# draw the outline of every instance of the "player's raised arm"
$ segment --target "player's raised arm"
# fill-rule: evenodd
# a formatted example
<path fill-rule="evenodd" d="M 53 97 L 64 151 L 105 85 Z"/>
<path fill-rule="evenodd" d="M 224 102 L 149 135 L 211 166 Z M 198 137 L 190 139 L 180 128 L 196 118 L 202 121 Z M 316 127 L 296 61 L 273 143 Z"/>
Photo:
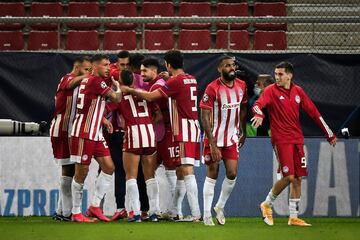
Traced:
<path fill-rule="evenodd" d="M 112 83 L 114 88 L 115 88 L 115 92 L 114 90 L 109 91 L 106 96 L 113 102 L 118 103 L 120 102 L 122 97 L 122 93 L 121 91 L 119 82 L 114 80 L 115 79 L 112 79 Z"/>
<path fill-rule="evenodd" d="M 163 97 L 163 96 L 158 89 L 154 91 L 150 92 L 147 92 L 140 89 L 136 89 L 121 85 L 123 86 L 120 87 L 122 92 L 127 93 L 133 95 L 150 102 L 154 101 Z"/>

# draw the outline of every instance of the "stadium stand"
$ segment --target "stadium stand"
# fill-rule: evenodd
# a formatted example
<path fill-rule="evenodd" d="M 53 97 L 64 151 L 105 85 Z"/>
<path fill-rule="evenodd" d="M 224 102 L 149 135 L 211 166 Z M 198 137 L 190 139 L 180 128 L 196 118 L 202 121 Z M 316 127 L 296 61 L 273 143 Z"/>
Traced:
<path fill-rule="evenodd" d="M 98 50 L 99 48 L 99 41 L 98 32 L 94 30 L 92 31 L 76 31 L 70 30 L 69 32 L 68 30 L 66 41 L 65 50 Z"/>
<path fill-rule="evenodd" d="M 174 16 L 174 6 L 172 2 L 144 2 L 142 5 L 142 16 L 145 17 L 170 17 Z M 160 30 L 163 29 L 170 29 L 174 27 L 174 23 L 147 23 L 149 24 L 145 24 L 145 28 L 150 29 Z"/>
<path fill-rule="evenodd" d="M 211 42 L 210 31 L 208 30 L 181 30 L 179 34 L 179 37 L 178 48 L 182 50 L 207 50 L 211 48 Z"/>
<path fill-rule="evenodd" d="M 254 15 L 255 17 L 260 16 L 286 16 L 286 6 L 284 2 L 276 2 L 272 3 L 262 2 L 255 2 L 254 5 Z M 255 23 L 253 24 L 254 28 L 261 30 L 286 30 L 286 24 L 280 23 Z"/>
<path fill-rule="evenodd" d="M 241 17 L 244 16 L 248 16 L 248 4 L 246 3 L 218 3 L 216 6 L 216 15 L 219 16 L 237 16 Z M 230 24 L 230 29 L 233 30 L 239 30 L 246 29 L 248 28 L 250 24 L 248 23 L 232 23 L 234 24 Z M 218 29 L 228 29 L 228 24 L 224 23 L 218 23 L 217 26 Z"/>
<path fill-rule="evenodd" d="M 135 2 L 107 2 L 104 7 L 104 16 L 107 17 L 136 17 L 137 15 L 137 7 Z M 105 24 L 106 28 L 112 30 L 132 30 L 136 28 L 138 24 L 134 23 L 109 23 Z"/>
<path fill-rule="evenodd" d="M 97 2 L 70 2 L 68 5 L 68 16 L 71 17 L 81 17 L 79 18 L 86 17 L 100 17 L 100 12 L 99 3 Z M 92 30 L 97 28 L 101 25 L 98 23 L 77 23 L 73 22 L 75 23 L 68 23 L 67 26 L 68 27 L 72 29 L 83 30 Z"/>
<path fill-rule="evenodd" d="M 31 4 L 30 11 L 30 16 L 33 17 L 59 17 L 63 15 L 63 10 L 62 6 L 60 2 L 34 2 Z M 57 30 L 58 28 L 58 24 L 54 23 L 36 23 L 30 25 L 32 29 L 37 30 Z"/>
<path fill-rule="evenodd" d="M 114 31 L 108 30 L 104 32 L 103 49 L 106 50 L 133 50 L 137 48 L 136 33 L 134 30 L 126 31 Z"/>
<path fill-rule="evenodd" d="M 174 47 L 174 39 L 172 30 L 145 30 L 144 34 L 145 38 L 144 40 L 145 48 L 145 49 L 150 50 L 166 50 L 173 49 Z"/>
<path fill-rule="evenodd" d="M 0 49 L 1 51 L 12 50 L 23 50 L 24 46 L 24 44 L 23 33 L 20 31 L 0 31 Z"/>
<path fill-rule="evenodd" d="M 216 35 L 216 48 L 218 49 L 222 49 L 243 50 L 247 50 L 249 47 L 249 36 L 248 31 L 243 30 L 237 31 L 230 31 L 230 41 L 228 40 L 229 38 L 229 31 L 219 30 Z"/>
<path fill-rule="evenodd" d="M 204 16 L 211 16 L 211 4 L 208 2 L 181 2 L 179 6 L 179 16 L 186 17 L 190 17 L 189 16 L 193 17 Z M 180 23 L 180 27 L 184 29 L 206 29 L 210 27 L 212 25 L 209 23 Z"/>
<path fill-rule="evenodd" d="M 254 42 L 253 49 L 256 50 L 285 50 L 286 48 L 286 35 L 285 31 L 266 31 L 256 30 L 254 34 Z"/>
<path fill-rule="evenodd" d="M 0 3 L 0 16 L 3 17 L 9 16 L 18 17 L 25 16 L 25 12 L 24 3 L 20 2 L 4 2 Z M 14 23 L 0 23 L 0 30 L 12 30 L 16 31 L 17 30 L 21 30 L 25 25 L 26 24 Z"/>
<path fill-rule="evenodd" d="M 28 45 L 27 49 L 30 50 L 55 50 L 59 48 L 59 35 L 57 31 L 31 31 L 29 34 L 28 41 Z"/>

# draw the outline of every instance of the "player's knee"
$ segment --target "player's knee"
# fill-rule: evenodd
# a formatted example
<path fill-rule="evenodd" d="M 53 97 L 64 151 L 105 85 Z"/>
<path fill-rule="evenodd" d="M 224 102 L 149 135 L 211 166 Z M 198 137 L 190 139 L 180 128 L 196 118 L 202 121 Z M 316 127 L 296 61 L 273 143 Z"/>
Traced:
<path fill-rule="evenodd" d="M 292 183 L 296 182 L 296 179 L 294 175 L 290 175 L 285 178 L 289 181 L 288 182 Z"/>
<path fill-rule="evenodd" d="M 227 171 L 226 173 L 226 177 L 230 180 L 234 180 L 237 176 L 237 171 Z"/>

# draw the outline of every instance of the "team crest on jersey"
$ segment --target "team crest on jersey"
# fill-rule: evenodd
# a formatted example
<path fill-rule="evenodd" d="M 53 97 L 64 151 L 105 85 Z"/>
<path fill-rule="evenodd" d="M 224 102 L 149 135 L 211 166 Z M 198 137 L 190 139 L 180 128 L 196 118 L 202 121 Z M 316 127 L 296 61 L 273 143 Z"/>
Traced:
<path fill-rule="evenodd" d="M 104 89 L 108 86 L 107 85 L 104 80 L 103 82 L 102 80 L 101 84 L 101 88 Z"/>
<path fill-rule="evenodd" d="M 290 169 L 286 166 L 285 166 L 282 168 L 283 172 L 283 173 L 287 173 L 289 170 Z"/>
<path fill-rule="evenodd" d="M 298 103 L 299 104 L 301 100 L 299 95 L 296 95 L 295 98 L 296 103 Z"/>
<path fill-rule="evenodd" d="M 209 160 L 211 159 L 210 155 L 205 155 L 204 158 L 205 162 L 211 161 Z"/>
<path fill-rule="evenodd" d="M 88 154 L 87 156 L 86 154 L 82 156 L 82 160 L 85 161 L 89 160 L 88 159 Z"/>
<path fill-rule="evenodd" d="M 203 95 L 203 101 L 206 102 L 208 101 L 209 97 L 206 93 Z"/>

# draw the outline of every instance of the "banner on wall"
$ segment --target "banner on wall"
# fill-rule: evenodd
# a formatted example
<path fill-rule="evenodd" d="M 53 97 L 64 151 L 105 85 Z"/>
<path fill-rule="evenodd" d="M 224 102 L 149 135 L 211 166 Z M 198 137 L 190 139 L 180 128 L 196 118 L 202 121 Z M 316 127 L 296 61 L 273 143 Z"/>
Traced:
<path fill-rule="evenodd" d="M 0 137 L 0 144 L 3 149 L 0 156 L 0 216 L 27 216 L 31 215 L 40 216 L 52 215 L 56 209 L 59 192 L 59 182 L 60 168 L 54 163 L 49 137 Z M 339 141 L 335 148 L 331 147 L 325 140 L 316 138 L 305 139 L 305 147 L 309 172 L 309 176 L 303 181 L 300 214 L 307 216 L 328 216 L 351 217 L 360 216 L 359 199 L 359 177 L 360 143 L 358 139 Z M 269 138 L 249 138 L 240 153 L 237 183 L 230 197 L 225 209 L 228 216 L 259 216 L 260 212 L 258 206 L 264 199 L 276 178 L 277 160 L 274 158 Z M 93 192 L 93 188 L 97 173 L 98 166 L 93 159 L 88 177 L 86 181 L 82 209 L 84 213 L 90 203 Z M 164 169 L 160 168 L 157 172 L 157 176 L 160 186 L 160 209 L 166 209 L 169 202 L 169 192 L 164 173 Z M 274 214 L 281 216 L 288 216 L 288 188 L 278 198 L 274 207 Z M 106 194 L 104 206 L 105 215 L 112 215 L 115 210 L 115 203 L 112 185 L 111 191 Z M 206 173 L 204 164 L 195 170 L 199 191 L 199 200 L 202 210 L 202 188 Z M 214 202 L 218 199 L 224 174 L 223 165 L 216 184 Z M 188 214 L 188 210 L 185 205 L 184 213 Z"/>

